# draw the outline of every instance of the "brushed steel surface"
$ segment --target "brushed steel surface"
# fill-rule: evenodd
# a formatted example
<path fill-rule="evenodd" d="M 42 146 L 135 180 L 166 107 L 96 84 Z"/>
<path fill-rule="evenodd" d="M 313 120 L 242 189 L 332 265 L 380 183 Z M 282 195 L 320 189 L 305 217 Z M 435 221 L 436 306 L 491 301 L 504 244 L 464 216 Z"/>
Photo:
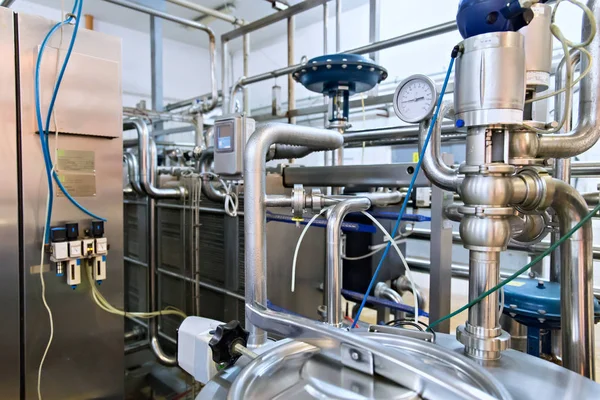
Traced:
<path fill-rule="evenodd" d="M 283 124 L 267 123 L 258 125 L 256 130 L 248 141 L 245 151 L 244 169 L 245 185 L 244 225 L 245 261 L 245 283 L 246 305 L 257 303 L 266 307 L 267 299 L 267 271 L 266 214 L 265 200 L 266 186 L 266 166 L 265 160 L 270 147 L 274 144 L 287 144 L 305 146 L 314 146 L 315 151 L 333 149 L 343 145 L 343 137 L 337 133 L 328 130 Z M 246 321 L 246 328 L 250 333 L 248 347 L 253 348 L 265 344 L 267 340 L 266 332 L 252 325 L 247 316 Z"/>
<path fill-rule="evenodd" d="M 15 86 L 14 37 L 13 12 L 8 9 L 0 7 L 0 56 L 3 61 L 0 64 L 0 136 L 2 143 L 0 147 L 0 158 L 2 162 L 2 174 L 0 174 L 0 249 L 0 260 L 2 260 L 2 268 L 0 276 L 0 318 L 3 322 L 3 326 L 0 330 L 0 351 L 2 358 L 0 365 L 0 399 L 15 399 L 19 397 L 20 355 L 19 293 L 18 222 L 17 171 L 17 124 Z"/>
<path fill-rule="evenodd" d="M 327 323 L 333 326 L 340 327 L 343 319 L 341 291 L 343 286 L 342 278 L 343 276 L 342 270 L 343 266 L 342 255 L 342 239 L 341 226 L 344 219 L 351 212 L 367 211 L 371 206 L 371 201 L 365 198 L 357 198 L 343 201 L 333 207 L 328 217 L 326 238 L 327 242 L 326 248 L 327 266 L 325 278 L 325 295 L 327 310 Z"/>
<path fill-rule="evenodd" d="M 42 391 L 44 400 L 72 398 L 122 398 L 124 389 L 123 334 L 123 318 L 103 312 L 91 300 L 88 286 L 84 283 L 74 290 L 51 272 L 46 274 L 47 300 L 54 312 L 55 336 L 43 370 Z M 72 82 L 71 88 L 79 91 L 59 93 L 58 103 L 66 106 L 59 108 L 59 132 L 61 121 L 65 121 L 66 126 L 85 126 L 89 114 L 79 112 L 79 104 L 85 111 L 87 102 L 92 96 L 102 118 L 95 120 L 97 124 L 93 132 L 102 131 L 115 140 L 104 137 L 60 134 L 59 147 L 63 149 L 91 151 L 95 152 L 96 175 L 99 183 L 96 197 L 76 198 L 82 205 L 108 220 L 104 225 L 110 248 L 107 258 L 107 278 L 99 288 L 109 302 L 119 308 L 123 308 L 123 241 L 121 111 L 121 89 L 116 93 L 89 91 L 102 83 L 96 80 L 94 69 L 87 71 L 67 68 L 64 82 Z M 30 266 L 39 264 L 46 199 L 46 180 L 34 113 L 33 71 L 39 44 L 54 23 L 41 17 L 19 14 L 21 96 L 23 156 L 24 160 L 22 172 L 24 207 L 23 222 L 24 269 L 28 272 Z M 39 276 L 26 273 L 24 279 L 25 363 L 24 367 L 25 399 L 36 398 L 37 370 L 49 333 L 48 319 L 42 304 Z M 99 33 L 80 29 L 74 49 L 74 56 L 102 60 L 101 65 L 121 64 L 121 43 L 119 39 Z M 56 197 L 54 203 L 52 223 L 79 222 L 81 231 L 90 225 L 90 219 L 83 215 L 63 197 Z M 72 26 L 66 26 L 62 46 L 58 34 L 49 43 L 49 47 L 66 49 L 72 32 Z M 42 95 L 48 99 L 50 86 L 46 81 Z M 52 134 L 49 142 L 51 153 L 55 143 Z M 55 66 L 45 63 L 54 72 Z M 121 67 L 116 78 L 120 81 Z"/>
<path fill-rule="evenodd" d="M 552 66 L 552 42 L 553 38 L 550 30 L 552 7 L 545 4 L 536 4 L 531 7 L 534 17 L 530 24 L 520 30 L 525 39 L 526 67 L 526 84 L 534 87 L 539 91 L 547 90 Z"/>
<path fill-rule="evenodd" d="M 536 358 L 515 350 L 506 350 L 500 360 L 484 362 L 483 366 L 497 380 L 502 383 L 508 392 L 514 399 L 525 400 L 554 399 L 595 399 L 600 397 L 600 385 L 588 379 L 542 359 Z M 240 371 L 251 361 L 246 358 L 241 358 L 234 366 L 220 373 L 219 378 L 209 382 L 201 391 L 197 399 L 206 400 L 227 399 L 232 384 L 239 375 Z M 431 348 L 443 347 L 457 353 L 463 353 L 463 346 L 455 340 L 453 335 L 437 333 L 437 344 Z M 260 353 L 281 346 L 290 345 L 287 339 L 256 350 Z"/>
<path fill-rule="evenodd" d="M 518 32 L 497 32 L 479 35 L 466 39 L 463 43 L 465 50 L 457 59 L 455 77 L 455 96 L 454 101 L 457 119 L 463 119 L 466 126 L 497 124 L 517 124 L 522 122 L 522 112 L 524 105 L 525 69 L 524 37 Z M 510 81 L 510 85 L 505 84 Z"/>
<path fill-rule="evenodd" d="M 561 274 L 561 325 L 562 337 L 563 365 L 567 368 L 591 379 L 595 378 L 595 353 L 593 299 L 593 256 L 592 251 L 593 239 L 592 222 L 588 221 L 566 241 L 560 246 Z M 588 212 L 587 204 L 581 195 L 572 187 L 566 183 L 559 180 L 552 179 L 554 194 L 552 206 L 558 217 L 561 237 L 576 226 Z"/>
<path fill-rule="evenodd" d="M 267 226 L 267 265 L 272 267 L 267 269 L 267 281 L 277 283 L 269 286 L 269 300 L 276 305 L 313 319 L 318 318 L 317 307 L 324 304 L 323 293 L 318 287 L 324 282 L 325 266 L 325 229 L 310 228 L 304 238 L 297 261 L 296 282 L 295 292 L 290 291 L 292 259 L 294 248 L 303 229 L 293 225 L 274 222 L 269 222 Z M 291 190 L 283 188 L 281 175 L 271 173 L 267 174 L 267 194 L 289 194 Z M 275 213 L 290 213 L 291 207 L 285 208 L 270 208 L 269 210 Z"/>

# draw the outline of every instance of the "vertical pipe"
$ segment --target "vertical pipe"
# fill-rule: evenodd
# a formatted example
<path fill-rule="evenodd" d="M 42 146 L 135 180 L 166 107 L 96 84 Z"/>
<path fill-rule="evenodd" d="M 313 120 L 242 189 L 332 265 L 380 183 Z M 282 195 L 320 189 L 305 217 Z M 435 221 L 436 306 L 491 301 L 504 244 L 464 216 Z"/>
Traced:
<path fill-rule="evenodd" d="M 591 220 L 561 245 L 561 331 L 562 335 L 563 367 L 594 380 L 595 374 L 594 324 L 593 303 L 593 256 L 592 249 L 593 237 Z M 552 206 L 559 218 L 561 237 L 574 228 L 589 212 L 585 200 L 573 187 L 562 181 L 555 179 L 552 181 L 554 188 L 554 195 Z"/>
<path fill-rule="evenodd" d="M 342 52 L 341 51 L 341 22 L 342 4 L 342 0 L 336 0 L 336 53 Z"/>
<path fill-rule="evenodd" d="M 569 184 L 571 180 L 571 158 L 557 158 L 554 162 L 554 178 L 559 179 Z M 550 264 L 550 280 L 554 282 L 560 282 L 560 248 L 551 253 Z M 558 65 L 555 77 L 555 89 L 558 90 L 564 87 L 563 76 L 563 71 L 565 64 L 564 60 Z M 560 118 L 564 112 L 562 101 L 562 94 L 555 96 L 555 117 Z M 569 112 L 562 131 L 564 134 L 571 131 L 573 114 Z M 573 70 L 580 61 L 581 54 L 578 52 L 571 55 Z M 561 233 L 552 233 L 551 240 L 552 244 L 559 240 Z M 568 111 L 572 111 L 570 107 Z"/>
<path fill-rule="evenodd" d="M 243 37 L 243 76 L 245 77 L 249 76 L 249 64 L 250 42 L 250 35 L 246 33 Z M 243 90 L 243 109 L 245 113 L 248 117 L 250 113 L 249 102 L 249 90 L 248 85 L 244 85 Z"/>
<path fill-rule="evenodd" d="M 295 24 L 295 17 L 293 16 L 287 19 L 287 56 L 288 66 L 294 65 L 294 46 Z M 288 74 L 288 111 L 296 108 L 295 95 L 295 82 L 291 74 Z M 292 117 L 288 116 L 288 123 L 292 124 L 296 124 L 296 117 Z"/>
<path fill-rule="evenodd" d="M 471 250 L 469 253 L 469 301 L 472 301 L 486 291 L 497 285 L 500 278 L 499 252 L 493 252 L 475 251 Z M 496 291 L 469 309 L 468 316 L 469 325 L 486 330 L 496 330 L 499 326 L 499 305 L 498 291 Z"/>
<path fill-rule="evenodd" d="M 323 7 L 323 54 L 328 54 L 328 39 L 329 17 L 329 4 L 324 2 Z M 324 155 L 324 166 L 329 166 L 331 163 L 331 153 L 327 151 L 323 153 Z M 323 115 L 323 126 L 327 128 L 328 122 L 328 114 L 326 111 Z M 323 95 L 323 103 L 327 108 L 328 102 L 328 96 Z M 331 188 L 327 188 L 327 194 L 331 196 Z"/>
<path fill-rule="evenodd" d="M 158 311 L 159 307 L 157 277 L 157 265 L 156 252 L 157 248 L 156 231 L 156 202 L 155 198 L 148 196 L 147 216 L 148 222 L 148 283 L 149 309 L 150 312 Z M 177 358 L 169 356 L 165 353 L 160 344 L 158 338 L 159 334 L 158 317 L 148 320 L 148 327 L 150 343 L 150 347 L 160 363 L 167 366 L 177 366 Z M 157 163 L 156 146 L 150 146 L 150 158 L 153 163 Z M 149 177 L 151 186 L 154 186 L 157 174 L 153 173 Z"/>
<path fill-rule="evenodd" d="M 150 28 L 151 50 L 151 79 L 152 101 L 152 109 L 160 112 L 163 108 L 163 46 L 162 44 L 163 24 L 162 20 L 154 16 L 150 16 Z"/>
<path fill-rule="evenodd" d="M 346 215 L 351 212 L 367 211 L 371 205 L 370 199 L 362 198 L 357 198 L 338 203 L 332 210 L 328 218 L 326 237 L 326 255 L 327 263 L 325 285 L 325 295 L 327 310 L 327 323 L 336 327 L 341 327 L 343 318 L 341 294 L 342 284 L 342 251 L 341 228 L 342 223 Z"/>
<path fill-rule="evenodd" d="M 229 85 L 228 79 L 229 75 L 229 71 L 230 65 L 229 66 L 228 46 L 228 42 L 224 40 L 221 44 L 221 63 L 222 71 L 221 75 L 222 83 L 222 97 L 223 101 L 222 108 L 224 110 L 229 110 L 230 106 L 229 104 L 230 100 Z"/>
<path fill-rule="evenodd" d="M 374 43 L 380 41 L 380 20 L 381 0 L 369 0 L 369 43 Z M 377 64 L 379 64 L 379 52 L 373 52 L 369 53 L 369 57 Z M 376 85 L 369 93 L 370 96 L 377 96 L 378 92 L 378 85 Z"/>

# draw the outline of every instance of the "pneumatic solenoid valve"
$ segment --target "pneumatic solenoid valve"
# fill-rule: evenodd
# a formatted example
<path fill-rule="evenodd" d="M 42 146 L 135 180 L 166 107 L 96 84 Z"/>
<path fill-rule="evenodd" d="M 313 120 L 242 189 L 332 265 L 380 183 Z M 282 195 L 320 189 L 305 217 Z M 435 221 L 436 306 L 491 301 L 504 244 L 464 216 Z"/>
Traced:
<path fill-rule="evenodd" d="M 104 221 L 92 221 L 90 228 L 85 230 L 82 237 L 79 233 L 79 224 L 75 223 L 68 223 L 64 225 L 52 227 L 50 231 L 50 243 L 47 248 L 50 253 L 50 261 L 55 263 L 55 267 L 56 275 L 60 277 L 66 276 L 66 283 L 74 289 L 81 283 L 82 266 L 88 265 L 92 271 L 93 280 L 99 283 L 106 279 L 106 259 L 109 248 L 108 241 L 104 234 Z"/>

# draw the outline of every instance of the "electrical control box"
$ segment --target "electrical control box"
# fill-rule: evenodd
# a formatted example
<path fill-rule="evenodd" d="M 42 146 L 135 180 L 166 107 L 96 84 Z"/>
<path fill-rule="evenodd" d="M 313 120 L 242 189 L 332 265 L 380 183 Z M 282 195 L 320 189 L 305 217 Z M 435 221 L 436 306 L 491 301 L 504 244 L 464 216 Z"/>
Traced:
<path fill-rule="evenodd" d="M 226 116 L 220 119 L 215 121 L 214 132 L 214 169 L 215 173 L 228 180 L 243 179 L 244 156 L 245 146 L 248 139 L 255 130 L 255 121 L 247 117 L 243 114 L 235 114 Z"/>

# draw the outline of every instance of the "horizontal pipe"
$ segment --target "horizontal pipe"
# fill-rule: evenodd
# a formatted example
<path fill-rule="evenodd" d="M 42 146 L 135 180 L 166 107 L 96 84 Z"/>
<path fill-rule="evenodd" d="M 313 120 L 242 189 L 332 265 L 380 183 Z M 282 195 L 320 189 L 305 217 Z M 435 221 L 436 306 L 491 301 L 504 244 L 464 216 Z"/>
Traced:
<path fill-rule="evenodd" d="M 531 254 L 540 254 L 549 248 L 548 243 L 538 243 L 528 246 L 511 241 L 508 245 L 508 250 L 525 252 Z M 407 239 L 421 240 L 428 241 L 430 240 L 431 231 L 428 229 L 418 228 L 414 228 L 411 232 Z M 453 244 L 463 244 L 459 232 L 452 232 Z M 593 249 L 593 255 L 595 260 L 600 260 L 600 247 L 595 246 Z"/>
<path fill-rule="evenodd" d="M 346 144 L 356 142 L 361 142 L 373 140 L 394 139 L 408 137 L 417 138 L 419 134 L 420 130 L 418 125 L 411 125 L 407 126 L 403 126 L 356 131 L 346 131 L 344 134 L 344 143 Z M 457 133 L 457 128 L 452 124 L 442 124 L 442 134 L 451 133 Z"/>
<path fill-rule="evenodd" d="M 444 34 L 452 32 L 457 30 L 457 25 L 455 21 L 451 21 L 441 24 L 429 27 L 413 32 L 402 35 L 389 39 L 373 43 L 346 51 L 343 53 L 360 54 L 374 53 L 386 49 L 403 45 Z"/>
<path fill-rule="evenodd" d="M 214 292 L 229 296 L 244 301 L 244 296 L 228 290 L 219 287 L 215 285 L 200 281 L 199 285 Z M 158 268 L 157 271 L 160 274 L 172 277 L 177 279 L 185 281 L 196 284 L 196 279 L 186 276 L 167 270 L 163 268 Z M 138 260 L 125 256 L 123 261 L 133 264 L 146 268 L 149 266 L 147 264 Z"/>
<path fill-rule="evenodd" d="M 429 273 L 431 268 L 429 259 L 421 257 L 413 257 L 407 256 L 406 259 L 407 263 L 411 269 L 416 271 Z M 452 263 L 452 277 L 456 278 L 465 279 L 469 279 L 469 267 L 467 264 L 459 263 Z M 509 272 L 500 272 L 501 279 L 507 279 L 513 274 Z M 594 296 L 600 300 L 600 287 L 594 287 Z M 529 279 L 529 275 L 525 274 L 520 277 L 524 279 Z"/>
<path fill-rule="evenodd" d="M 324 4 L 331 0 L 305 0 L 284 10 L 271 14 L 263 18 L 246 24 L 226 33 L 221 36 L 222 41 L 227 42 L 247 34 L 266 27 L 275 23 L 285 20 L 298 14 Z"/>
<path fill-rule="evenodd" d="M 453 21 L 433 26 L 417 31 L 406 34 L 393 38 L 377 42 L 357 48 L 345 51 L 342 53 L 359 54 L 374 53 L 386 49 L 397 46 L 414 42 L 439 35 L 455 31 L 457 28 L 456 22 Z M 287 67 L 250 77 L 249 77 L 242 82 L 245 85 L 271 79 L 280 76 L 289 74 L 304 64 L 296 64 Z M 223 39 L 227 34 L 222 36 Z"/>
<path fill-rule="evenodd" d="M 143 327 L 147 330 L 148 330 L 148 324 L 142 320 L 137 318 L 128 316 L 127 318 L 131 321 Z M 167 335 L 163 332 L 159 332 L 159 336 L 175 345 L 177 345 L 177 340 Z"/>
<path fill-rule="evenodd" d="M 225 13 L 209 7 L 203 6 L 199 4 L 186 0 L 167 0 L 167 2 L 207 15 L 223 21 L 231 23 L 235 25 L 243 25 L 245 24 L 244 20 L 236 17 L 230 14 Z"/>
<path fill-rule="evenodd" d="M 186 114 L 174 113 L 152 110 L 141 109 L 134 107 L 123 107 L 123 116 L 128 117 L 137 117 L 150 119 L 154 121 L 158 120 L 162 121 L 166 121 L 186 123 L 193 123 L 193 116 Z"/>
<path fill-rule="evenodd" d="M 140 342 L 133 343 L 125 346 L 124 350 L 124 354 L 127 355 L 133 354 L 140 351 L 147 349 L 149 346 L 149 342 L 147 341 L 138 341 Z"/>

